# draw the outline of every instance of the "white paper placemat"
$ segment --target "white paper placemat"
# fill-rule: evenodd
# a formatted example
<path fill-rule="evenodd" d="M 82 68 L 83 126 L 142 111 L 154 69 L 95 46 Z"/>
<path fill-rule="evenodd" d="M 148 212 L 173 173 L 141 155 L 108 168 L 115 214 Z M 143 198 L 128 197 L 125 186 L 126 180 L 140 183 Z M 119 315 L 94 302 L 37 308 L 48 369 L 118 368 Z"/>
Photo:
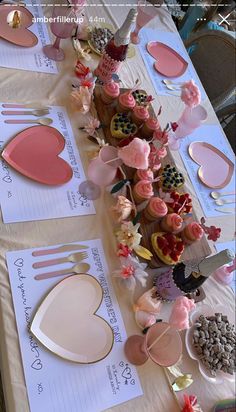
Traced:
<path fill-rule="evenodd" d="M 57 129 L 64 136 L 66 143 L 63 152 L 59 155 L 70 164 L 73 170 L 73 176 L 71 180 L 65 184 L 58 186 L 48 186 L 33 181 L 17 172 L 12 168 L 2 159 L 0 161 L 0 201 L 4 223 L 8 223 L 51 219 L 56 218 L 95 214 L 95 209 L 92 201 L 88 201 L 85 197 L 80 194 L 78 190 L 80 183 L 86 180 L 78 150 L 75 142 L 73 133 L 67 113 L 64 107 L 52 106 L 48 116 L 54 120 L 51 126 Z M 0 150 L 5 146 L 8 141 L 21 131 L 33 125 L 6 124 L 3 120 L 12 118 L 19 119 L 26 118 L 26 116 L 4 116 L 0 113 L 1 134 L 0 135 Z M 35 117 L 27 115 L 27 118 L 35 119 Z"/>
<path fill-rule="evenodd" d="M 228 241 L 230 242 L 216 243 L 215 242 L 215 247 L 217 251 L 218 252 L 219 252 L 225 249 L 229 249 L 234 251 L 234 253 L 236 252 L 235 243 L 235 241 Z M 233 274 L 233 278 L 231 283 L 230 286 L 233 290 L 235 294 L 236 284 L 236 271 L 234 271 Z"/>
<path fill-rule="evenodd" d="M 172 82 L 179 83 L 184 82 L 192 79 L 196 82 L 201 92 L 202 101 L 206 98 L 206 94 L 204 89 L 196 72 L 190 59 L 186 49 L 178 33 L 166 32 L 145 28 L 140 31 L 140 40 L 139 49 L 154 87 L 157 94 L 162 95 L 174 95 L 181 92 L 168 90 L 164 84 L 160 81 L 166 78 L 166 76 L 163 76 L 157 72 L 154 68 L 154 62 L 157 60 L 149 54 L 147 50 L 147 44 L 152 41 L 158 41 L 163 43 L 167 45 L 173 49 L 183 57 L 188 63 L 188 67 L 183 75 L 175 78 L 171 78 Z"/>
<path fill-rule="evenodd" d="M 0 66 L 8 68 L 18 69 L 31 71 L 35 72 L 39 72 L 55 74 L 59 72 L 58 71 L 56 63 L 45 56 L 42 50 L 43 46 L 51 43 L 46 24 L 40 21 L 38 21 L 28 28 L 37 36 L 38 40 L 38 44 L 35 46 L 30 48 L 26 48 L 15 45 L 5 40 L 0 38 Z M 42 8 L 39 0 L 27 0 L 27 7 L 29 11 L 33 14 L 34 18 L 43 18 L 43 13 Z M 9 8 L 9 12 L 13 9 L 11 8 L 13 7 Z M 32 4 L 32 7 L 29 5 Z"/>
<path fill-rule="evenodd" d="M 216 205 L 214 199 L 210 197 L 210 193 L 215 190 L 207 187 L 198 179 L 197 172 L 200 166 L 192 160 L 188 152 L 188 148 L 191 143 L 195 141 L 202 141 L 211 144 L 221 151 L 235 164 L 235 156 L 231 148 L 227 142 L 220 126 L 214 125 L 204 125 L 194 131 L 191 135 L 186 137 L 181 140 L 181 145 L 179 151 L 184 163 L 195 191 L 200 202 L 206 217 L 213 217 L 229 215 L 214 209 L 221 209 L 221 207 Z M 222 189 L 215 191 L 220 192 L 235 192 L 235 169 L 230 183 Z M 222 206 L 222 208 L 234 209 L 234 203 Z M 231 199 L 235 197 L 232 195 L 227 197 L 223 199 Z"/>
<path fill-rule="evenodd" d="M 119 307 L 112 287 L 101 241 L 97 239 L 78 243 L 89 246 L 86 250 L 90 256 L 86 260 L 91 266 L 90 272 L 100 283 L 103 289 L 104 297 L 97 314 L 103 317 L 113 329 L 115 341 L 110 354 L 100 362 L 89 365 L 80 365 L 64 360 L 49 352 L 36 340 L 29 330 L 32 317 L 41 301 L 49 292 L 63 277 L 49 279 L 41 281 L 34 280 L 35 274 L 67 267 L 73 266 L 73 264 L 63 264 L 41 269 L 33 269 L 32 264 L 36 262 L 67 255 L 71 253 L 58 254 L 36 257 L 32 256 L 33 249 L 11 252 L 7 252 L 7 261 L 19 337 L 26 384 L 31 412 L 98 412 L 136 397 L 142 395 L 142 391 L 140 383 L 135 367 L 129 364 L 124 354 L 124 344 L 127 338 Z M 49 249 L 57 246 L 52 246 L 44 249 Z"/>

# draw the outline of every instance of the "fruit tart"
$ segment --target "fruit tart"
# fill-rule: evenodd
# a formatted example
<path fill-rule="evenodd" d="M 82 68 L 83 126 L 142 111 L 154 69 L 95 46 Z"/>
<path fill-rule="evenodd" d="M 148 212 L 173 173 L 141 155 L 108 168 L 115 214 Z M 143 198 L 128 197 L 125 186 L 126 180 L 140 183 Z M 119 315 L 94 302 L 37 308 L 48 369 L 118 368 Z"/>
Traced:
<path fill-rule="evenodd" d="M 142 91 L 138 89 L 134 91 L 133 90 L 132 94 L 135 100 L 137 105 L 141 105 L 144 104 L 147 98 L 147 93 L 144 91 Z"/>
<path fill-rule="evenodd" d="M 161 187 L 163 191 L 171 191 L 178 188 L 182 187 L 184 184 L 184 177 L 182 173 L 178 171 L 176 167 L 172 165 L 168 164 L 165 167 L 160 169 L 159 174 L 160 179 L 158 183 L 160 188 Z"/>
<path fill-rule="evenodd" d="M 174 265 L 178 263 L 184 250 L 184 243 L 180 237 L 171 233 L 160 232 L 152 233 L 151 240 L 152 246 L 155 253 L 160 260 L 167 265 Z"/>
<path fill-rule="evenodd" d="M 136 125 L 131 121 L 127 114 L 123 113 L 116 113 L 112 118 L 110 128 L 111 133 L 113 137 L 120 139 L 126 138 L 137 133 L 138 129 Z"/>
<path fill-rule="evenodd" d="M 185 193 L 181 194 L 176 191 L 172 191 L 169 195 L 169 200 L 165 198 L 165 202 L 168 208 L 168 212 L 171 213 L 176 213 L 180 215 L 185 214 L 191 213 L 192 211 L 192 200 L 189 194 Z"/>

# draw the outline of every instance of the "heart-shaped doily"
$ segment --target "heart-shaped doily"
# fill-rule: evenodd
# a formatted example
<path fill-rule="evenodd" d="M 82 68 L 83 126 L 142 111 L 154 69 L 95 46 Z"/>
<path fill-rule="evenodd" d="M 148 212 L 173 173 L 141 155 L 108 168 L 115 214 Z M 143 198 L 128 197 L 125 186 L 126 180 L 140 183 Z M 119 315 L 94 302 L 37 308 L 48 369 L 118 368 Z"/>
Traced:
<path fill-rule="evenodd" d="M 146 47 L 148 51 L 151 55 L 153 57 L 157 60 L 154 64 L 155 70 L 165 77 L 178 77 L 182 75 L 186 71 L 188 64 L 182 57 L 181 55 L 176 52 L 176 51 L 165 44 L 160 42 L 153 41 L 148 43 Z"/>
<path fill-rule="evenodd" d="M 38 39 L 35 34 L 28 30 L 28 27 L 32 26 L 33 22 L 32 23 L 33 16 L 28 9 L 22 6 L 12 6 L 0 5 L 0 37 L 16 45 L 24 47 L 33 47 L 38 43 Z M 8 23 L 9 15 L 13 17 L 15 12 L 19 12 L 18 13 L 20 20 L 19 27 L 14 28 Z"/>
<path fill-rule="evenodd" d="M 71 178 L 73 174 L 71 166 L 63 159 L 58 156 L 63 150 L 65 145 L 64 138 L 59 131 L 52 127 L 46 126 L 34 126 L 24 130 L 18 134 L 7 144 L 2 153 L 2 156 L 7 163 L 20 173 L 38 182 L 49 185 L 59 185 L 68 182 Z"/>
<path fill-rule="evenodd" d="M 113 116 L 113 117 L 111 121 L 110 130 L 113 137 L 121 139 L 129 137 L 130 135 L 134 135 L 138 130 L 137 126 L 133 123 L 130 120 L 126 113 L 118 113 Z"/>
<path fill-rule="evenodd" d="M 232 161 L 226 157 L 224 153 L 223 153 L 215 147 L 205 142 L 192 142 L 189 146 L 188 152 L 191 157 L 200 167 L 198 170 L 198 176 L 201 181 L 205 185 L 210 188 L 216 189 L 220 189 L 225 187 L 230 181 L 232 177 L 234 169 L 234 165 Z"/>
<path fill-rule="evenodd" d="M 66 278 L 56 285 L 45 298 L 35 315 L 31 327 L 31 331 L 42 344 L 55 354 L 65 359 L 79 363 L 85 364 L 98 362 L 106 357 L 110 352 L 112 348 L 114 340 L 113 330 L 105 320 L 95 313 L 99 308 L 103 298 L 103 292 L 100 284 L 92 275 L 74 275 Z"/>

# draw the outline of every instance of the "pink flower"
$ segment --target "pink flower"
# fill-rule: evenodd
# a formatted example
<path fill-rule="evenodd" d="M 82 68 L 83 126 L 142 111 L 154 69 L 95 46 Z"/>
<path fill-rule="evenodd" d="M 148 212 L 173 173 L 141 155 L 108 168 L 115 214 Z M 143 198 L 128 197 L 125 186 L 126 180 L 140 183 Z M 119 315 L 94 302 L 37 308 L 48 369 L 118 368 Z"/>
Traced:
<path fill-rule="evenodd" d="M 157 170 L 160 168 L 161 164 L 161 159 L 162 159 L 167 155 L 167 151 L 165 147 L 156 148 L 153 143 L 150 146 L 149 163 L 149 167 L 152 169 Z"/>
<path fill-rule="evenodd" d="M 186 82 L 182 85 L 181 100 L 188 106 L 192 108 L 200 104 L 201 100 L 201 96 L 200 91 L 198 87 L 193 80 L 189 80 L 191 81 Z"/>
<path fill-rule="evenodd" d="M 88 124 L 87 125 L 83 127 L 83 130 L 87 133 L 88 133 L 89 136 L 94 136 L 95 132 L 96 134 L 96 128 L 97 130 L 100 126 L 100 122 L 97 118 L 91 117 Z"/>
<path fill-rule="evenodd" d="M 178 127 L 178 124 L 176 122 L 172 122 L 174 123 L 171 123 L 171 127 L 173 131 L 174 133 Z"/>
<path fill-rule="evenodd" d="M 87 87 L 82 87 L 82 86 L 77 89 L 71 92 L 71 98 L 77 110 L 78 111 L 83 114 L 86 114 L 90 109 L 92 97 Z"/>
<path fill-rule="evenodd" d="M 127 199 L 126 197 L 122 196 L 118 196 L 117 203 L 116 205 L 111 207 L 111 211 L 113 212 L 114 217 L 117 222 L 121 222 L 127 219 L 130 215 L 133 208 L 133 206 L 132 202 Z"/>
<path fill-rule="evenodd" d="M 90 72 L 90 68 L 84 65 L 78 60 L 77 61 L 75 69 L 76 76 L 81 79 L 81 78 L 85 78 Z"/>
<path fill-rule="evenodd" d="M 205 219 L 203 216 L 201 219 L 201 226 L 205 233 L 205 234 L 209 235 L 207 237 L 208 240 L 217 241 L 218 238 L 219 240 L 221 233 L 221 228 L 218 228 L 212 225 L 209 227 L 208 228 L 205 224 Z"/>
<path fill-rule="evenodd" d="M 134 275 L 135 271 L 135 270 L 134 266 L 130 265 L 126 266 L 122 266 L 121 270 L 120 275 L 122 278 L 126 279 Z"/>
<path fill-rule="evenodd" d="M 133 168 L 140 169 L 148 169 L 149 164 L 148 163 L 148 159 L 150 151 L 150 147 L 147 141 L 143 140 L 139 138 L 135 137 L 127 146 L 121 147 L 118 151 L 118 156 L 124 163 L 126 165 Z"/>
<path fill-rule="evenodd" d="M 186 395 L 185 393 L 184 398 L 184 406 L 181 412 L 202 412 L 202 410 L 200 406 L 197 402 L 197 399 L 195 395 Z"/>
<path fill-rule="evenodd" d="M 117 256 L 122 257 L 120 256 L 124 257 L 128 257 L 131 253 L 132 251 L 128 246 L 121 243 L 118 244 Z"/>
<path fill-rule="evenodd" d="M 155 131 L 154 130 L 153 137 L 153 141 L 157 141 L 162 145 L 164 146 L 168 144 L 168 132 L 166 130 L 162 131 L 163 130 L 159 129 Z"/>

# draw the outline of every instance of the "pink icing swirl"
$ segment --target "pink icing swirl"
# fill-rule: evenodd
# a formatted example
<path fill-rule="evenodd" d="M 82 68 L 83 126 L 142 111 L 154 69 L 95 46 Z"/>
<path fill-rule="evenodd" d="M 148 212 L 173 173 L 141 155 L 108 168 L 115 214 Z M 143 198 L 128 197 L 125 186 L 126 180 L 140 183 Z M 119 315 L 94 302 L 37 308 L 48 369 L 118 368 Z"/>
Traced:
<path fill-rule="evenodd" d="M 168 210 L 167 206 L 163 200 L 161 198 L 157 197 L 152 197 L 149 202 L 148 207 L 150 209 L 151 213 L 155 214 L 158 217 L 163 217 L 167 214 Z"/>
<path fill-rule="evenodd" d="M 148 199 L 154 195 L 152 184 L 151 185 L 150 181 L 145 180 L 141 180 L 135 184 L 134 189 L 138 196 L 142 197 L 143 198 Z"/>
<path fill-rule="evenodd" d="M 143 120 L 147 120 L 149 117 L 149 113 L 146 107 L 140 106 L 135 106 L 133 110 L 134 115 L 138 118 Z"/>
<path fill-rule="evenodd" d="M 136 174 L 138 179 L 141 180 L 148 180 L 146 181 L 151 180 L 149 181 L 153 180 L 154 176 L 152 171 L 151 169 L 143 170 L 139 169 L 141 170 L 137 170 Z"/>
<path fill-rule="evenodd" d="M 160 126 L 159 123 L 157 119 L 153 118 L 150 117 L 146 122 L 146 126 L 152 130 L 156 130 L 159 129 Z"/>
<path fill-rule="evenodd" d="M 121 94 L 119 98 L 119 101 L 123 106 L 131 108 L 135 107 L 136 103 L 135 99 L 134 98 L 131 93 L 127 92 L 122 94 Z"/>
<path fill-rule="evenodd" d="M 105 84 L 103 88 L 105 93 L 112 97 L 117 97 L 119 95 L 120 91 L 118 83 L 114 82 L 110 82 L 110 83 Z"/>
<path fill-rule="evenodd" d="M 179 215 L 175 213 L 170 213 L 172 214 L 168 214 L 165 218 L 165 223 L 174 231 L 180 230 L 182 226 L 183 222 L 183 219 Z"/>
<path fill-rule="evenodd" d="M 185 235 L 191 239 L 198 240 L 200 240 L 202 237 L 204 232 L 202 228 L 199 223 L 195 222 L 191 222 L 185 227 L 184 231 Z"/>

